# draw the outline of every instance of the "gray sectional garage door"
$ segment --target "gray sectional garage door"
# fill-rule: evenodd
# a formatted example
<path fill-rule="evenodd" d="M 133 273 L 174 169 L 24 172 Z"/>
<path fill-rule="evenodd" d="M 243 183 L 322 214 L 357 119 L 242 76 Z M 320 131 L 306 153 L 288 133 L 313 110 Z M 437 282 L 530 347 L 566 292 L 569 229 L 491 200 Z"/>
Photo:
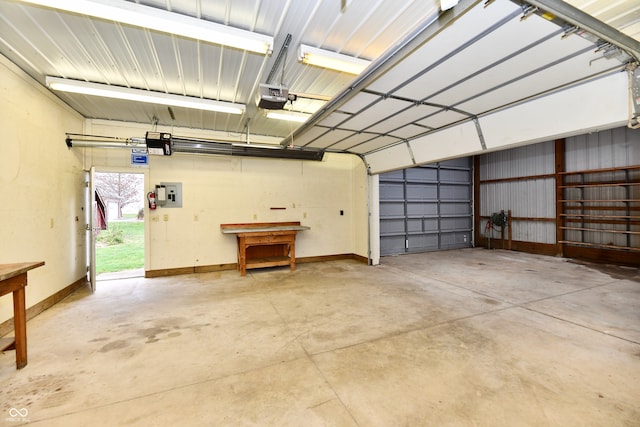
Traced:
<path fill-rule="evenodd" d="M 472 165 L 471 158 L 463 158 L 381 174 L 379 179 L 380 197 L 380 234 L 381 256 L 461 248 L 472 246 L 472 228 L 473 224 L 472 197 L 473 192 L 472 179 Z"/>

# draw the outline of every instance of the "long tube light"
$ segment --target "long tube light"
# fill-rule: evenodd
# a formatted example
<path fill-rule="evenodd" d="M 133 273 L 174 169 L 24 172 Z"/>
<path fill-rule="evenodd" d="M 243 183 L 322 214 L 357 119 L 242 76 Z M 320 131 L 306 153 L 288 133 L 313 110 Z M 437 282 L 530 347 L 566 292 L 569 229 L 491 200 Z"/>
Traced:
<path fill-rule="evenodd" d="M 294 122 L 303 123 L 307 121 L 311 115 L 297 112 L 289 112 L 273 110 L 269 110 L 266 115 L 267 118 L 287 121 Z"/>
<path fill-rule="evenodd" d="M 306 64 L 335 70 L 357 75 L 361 73 L 372 61 L 361 59 L 338 53 L 301 44 L 299 50 L 299 60 Z"/>
<path fill-rule="evenodd" d="M 440 0 L 440 5 L 441 11 L 445 11 L 451 9 L 456 6 L 459 0 Z"/>
<path fill-rule="evenodd" d="M 129 138 L 107 137 L 96 136 L 76 134 L 67 133 L 67 138 L 64 140 L 69 148 L 77 147 L 96 148 L 127 148 L 131 149 L 142 148 L 146 149 L 145 139 L 134 137 Z"/>
<path fill-rule="evenodd" d="M 45 80 L 48 87 L 53 90 L 120 99 L 179 107 L 233 114 L 243 114 L 247 108 L 244 104 L 240 104 L 164 93 L 103 84 L 94 83 L 76 80 L 47 76 Z"/>
<path fill-rule="evenodd" d="M 271 54 L 273 45 L 273 37 L 216 23 L 209 21 L 127 1 L 117 0 L 20 0 L 27 3 L 112 21 L 189 38 L 264 54 Z"/>

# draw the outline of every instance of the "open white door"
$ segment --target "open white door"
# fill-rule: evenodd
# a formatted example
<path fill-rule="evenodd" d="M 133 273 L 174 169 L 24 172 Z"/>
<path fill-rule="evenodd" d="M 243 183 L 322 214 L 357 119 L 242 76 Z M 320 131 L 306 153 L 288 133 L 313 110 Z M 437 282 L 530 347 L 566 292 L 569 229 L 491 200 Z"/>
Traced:
<path fill-rule="evenodd" d="M 93 166 L 86 174 L 86 189 L 87 193 L 85 199 L 87 202 L 86 210 L 87 218 L 87 244 L 88 248 L 87 255 L 87 266 L 91 291 L 95 293 L 96 285 L 96 253 L 95 249 L 97 226 L 96 216 L 97 212 L 97 206 L 95 194 L 95 182 L 94 178 L 95 170 Z"/>

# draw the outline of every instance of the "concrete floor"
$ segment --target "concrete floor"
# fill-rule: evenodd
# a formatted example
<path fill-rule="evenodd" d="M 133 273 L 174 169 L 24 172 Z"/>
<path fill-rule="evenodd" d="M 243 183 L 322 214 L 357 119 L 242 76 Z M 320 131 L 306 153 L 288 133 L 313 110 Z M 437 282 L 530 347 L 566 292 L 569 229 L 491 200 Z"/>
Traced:
<path fill-rule="evenodd" d="M 0 425 L 71 426 L 193 426 L 328 426 L 640 426 L 640 275 L 637 269 L 597 269 L 562 259 L 495 250 L 471 249 L 383 258 L 383 264 L 374 268 L 352 260 L 299 265 L 296 273 L 284 268 L 251 271 L 243 278 L 235 271 L 149 279 L 139 278 L 99 282 L 96 294 L 80 291 L 28 322 L 29 365 L 16 372 L 13 351 L 0 355 Z"/>

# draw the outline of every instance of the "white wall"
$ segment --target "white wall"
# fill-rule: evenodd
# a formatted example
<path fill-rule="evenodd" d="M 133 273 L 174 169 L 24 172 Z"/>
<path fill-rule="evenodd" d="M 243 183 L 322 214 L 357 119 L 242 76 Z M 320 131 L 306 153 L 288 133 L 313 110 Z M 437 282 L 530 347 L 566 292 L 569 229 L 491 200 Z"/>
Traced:
<path fill-rule="evenodd" d="M 365 165 L 356 155 L 327 154 L 322 162 L 228 157 L 200 156 L 178 154 L 167 158 L 151 157 L 148 169 L 130 167 L 130 150 L 66 148 L 65 133 L 88 133 L 113 136 L 142 136 L 149 127 L 144 125 L 85 120 L 5 58 L 0 56 L 0 125 L 3 130 L 3 140 L 0 146 L 0 188 L 4 201 L 0 206 L 0 264 L 44 260 L 46 265 L 30 272 L 27 290 L 27 308 L 34 305 L 86 276 L 85 203 L 85 171 L 94 165 L 98 171 L 128 171 L 144 173 L 147 192 L 158 182 L 183 182 L 183 208 L 145 211 L 146 218 L 157 216 L 158 222 L 146 221 L 146 270 L 153 270 L 237 262 L 234 237 L 222 235 L 219 230 L 220 223 L 241 222 L 300 221 L 312 229 L 300 233 L 297 242 L 297 256 L 304 257 L 353 253 L 364 257 L 368 256 L 367 199 L 367 177 Z M 0 297 L 0 324 L 13 316 L 11 296 Z M 174 133 L 184 136 L 207 137 L 202 131 L 179 129 Z M 286 210 L 270 210 L 284 206 Z"/>
<path fill-rule="evenodd" d="M 354 253 L 366 257 L 368 250 L 366 171 L 364 164 L 358 156 L 328 153 L 321 162 L 293 160 L 201 155 L 176 153 L 169 157 L 150 156 L 145 185 L 147 192 L 161 182 L 182 182 L 183 208 L 161 208 L 145 212 L 147 220 L 147 243 L 145 270 L 152 270 L 236 263 L 236 244 L 234 236 L 221 234 L 220 223 L 299 221 L 304 225 L 310 226 L 311 230 L 299 233 L 296 243 L 296 257 L 306 257 Z M 84 154 L 85 167 L 95 166 L 97 170 L 129 170 L 130 150 L 83 148 L 76 148 Z M 144 129 L 137 125 L 122 123 L 117 124 L 96 121 L 87 123 L 91 134 L 114 136 L 144 136 Z M 173 129 L 173 135 L 191 136 L 189 129 Z M 286 208 L 277 211 L 270 208 Z"/>
<path fill-rule="evenodd" d="M 0 127 L 2 134 L 0 145 L 0 192 L 2 199 L 0 206 L 0 263 L 12 263 L 30 261 L 45 261 L 45 265 L 28 273 L 29 284 L 26 290 L 26 304 L 30 307 L 85 276 L 86 272 L 86 262 L 83 200 L 84 194 L 83 175 L 81 157 L 79 153 L 68 150 L 64 142 L 66 132 L 83 132 L 83 119 L 15 66 L 4 57 L 0 56 Z M 13 317 L 12 300 L 10 295 L 0 296 L 0 323 Z"/>

